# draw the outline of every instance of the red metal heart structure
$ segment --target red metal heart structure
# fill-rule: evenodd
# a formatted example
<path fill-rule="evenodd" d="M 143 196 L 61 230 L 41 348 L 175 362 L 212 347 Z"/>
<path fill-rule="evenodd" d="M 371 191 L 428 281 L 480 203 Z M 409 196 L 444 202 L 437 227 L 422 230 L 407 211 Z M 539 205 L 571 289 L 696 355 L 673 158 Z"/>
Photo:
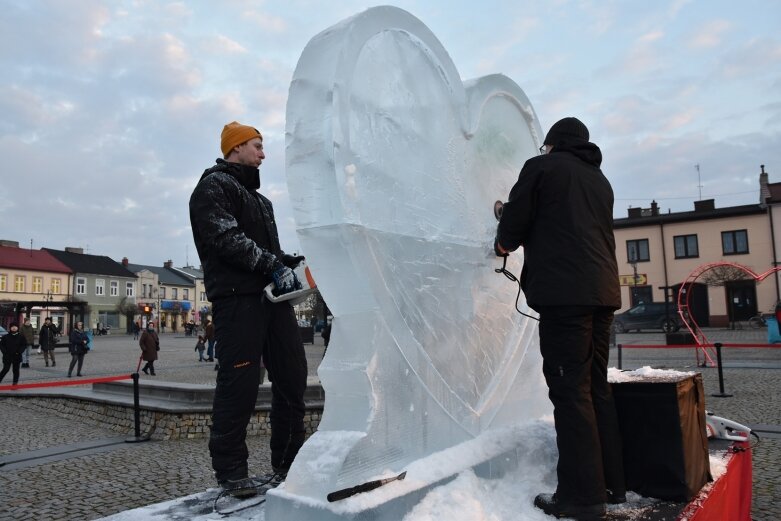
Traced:
<path fill-rule="evenodd" d="M 681 285 L 677 297 L 678 313 L 683 323 L 695 339 L 697 360 L 698 366 L 700 362 L 700 350 L 703 355 L 703 363 L 712 366 L 716 365 L 714 361 L 715 351 L 713 344 L 709 342 L 706 336 L 690 312 L 690 301 L 692 292 L 690 290 L 699 277 L 708 271 L 723 267 L 731 267 L 742 271 L 759 283 L 772 274 L 781 271 L 781 266 L 774 267 L 760 274 L 755 273 L 751 268 L 737 263 L 727 262 L 716 262 L 700 266 L 691 272 Z"/>

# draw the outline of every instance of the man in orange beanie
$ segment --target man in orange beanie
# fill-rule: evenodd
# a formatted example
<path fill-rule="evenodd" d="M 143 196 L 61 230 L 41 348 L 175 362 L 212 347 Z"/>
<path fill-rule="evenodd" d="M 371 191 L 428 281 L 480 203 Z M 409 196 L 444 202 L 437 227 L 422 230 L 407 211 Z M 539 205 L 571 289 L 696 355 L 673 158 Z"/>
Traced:
<path fill-rule="evenodd" d="M 304 258 L 285 254 L 281 249 L 271 201 L 257 191 L 260 187 L 259 167 L 265 158 L 262 135 L 257 129 L 234 121 L 224 126 L 221 137 L 221 149 L 224 157 L 204 172 L 190 199 L 190 216 L 194 239 L 204 271 L 206 292 L 212 304 L 215 339 L 220 361 L 213 407 L 213 419 L 209 447 L 216 479 L 226 492 L 236 497 L 248 497 L 256 494 L 263 482 L 283 480 L 304 439 L 304 391 L 306 387 L 307 367 L 303 345 L 292 306 L 287 301 L 275 304 L 264 297 L 264 288 L 272 282 L 278 295 L 301 288 L 292 269 Z M 272 382 L 271 438 L 270 443 L 273 474 L 261 481 L 248 475 L 246 429 L 254 410 L 260 382 L 261 358 Z"/>

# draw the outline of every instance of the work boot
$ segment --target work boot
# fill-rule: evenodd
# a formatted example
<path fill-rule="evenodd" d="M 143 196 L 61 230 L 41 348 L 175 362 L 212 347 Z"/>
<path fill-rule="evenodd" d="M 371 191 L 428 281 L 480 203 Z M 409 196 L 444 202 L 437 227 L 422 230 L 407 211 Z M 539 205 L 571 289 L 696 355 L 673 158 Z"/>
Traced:
<path fill-rule="evenodd" d="M 252 497 L 258 495 L 258 485 L 253 478 L 247 477 L 233 480 L 229 479 L 218 482 L 218 485 L 229 495 L 233 497 L 243 499 Z"/>
<path fill-rule="evenodd" d="M 556 494 L 540 494 L 535 497 L 534 505 L 547 514 L 559 518 L 571 518 L 580 521 L 602 521 L 606 519 L 606 507 L 603 503 L 588 505 L 579 505 L 568 503 L 558 501 Z"/>

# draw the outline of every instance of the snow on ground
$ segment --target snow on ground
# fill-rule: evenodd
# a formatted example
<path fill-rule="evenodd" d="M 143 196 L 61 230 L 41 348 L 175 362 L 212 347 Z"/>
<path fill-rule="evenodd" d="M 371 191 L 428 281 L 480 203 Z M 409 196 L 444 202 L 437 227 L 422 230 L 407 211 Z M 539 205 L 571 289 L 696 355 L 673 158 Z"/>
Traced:
<path fill-rule="evenodd" d="M 410 465 L 406 479 L 388 484 L 369 493 L 361 494 L 339 503 L 322 505 L 327 508 L 349 514 L 371 507 L 415 489 L 425 483 L 431 483 L 456 473 L 456 478 L 431 490 L 402 521 L 514 521 L 518 520 L 539 521 L 552 519 L 533 506 L 533 499 L 537 493 L 554 491 L 557 454 L 552 417 L 485 433 L 477 438 L 431 455 Z M 211 512 L 211 505 L 217 493 L 216 488 L 194 495 L 117 514 L 104 519 L 114 521 L 135 521 L 149 519 L 160 521 L 177 521 L 184 520 L 201 521 L 225 519 L 218 514 Z M 520 442 L 520 465 L 498 479 L 481 478 L 470 468 L 458 470 L 478 463 L 491 455 L 504 451 Z M 609 380 L 623 382 L 638 378 L 679 379 L 691 373 L 643 368 L 633 371 L 609 370 Z M 626 519 L 632 519 L 631 510 L 635 510 L 639 513 L 656 501 L 630 492 L 627 504 L 620 507 Z M 260 505 L 231 515 L 230 520 L 265 521 L 264 507 Z M 709 457 L 714 481 L 726 472 L 726 455 Z M 377 477 L 387 477 L 397 473 L 388 470 Z M 273 493 L 285 494 L 284 485 Z"/>

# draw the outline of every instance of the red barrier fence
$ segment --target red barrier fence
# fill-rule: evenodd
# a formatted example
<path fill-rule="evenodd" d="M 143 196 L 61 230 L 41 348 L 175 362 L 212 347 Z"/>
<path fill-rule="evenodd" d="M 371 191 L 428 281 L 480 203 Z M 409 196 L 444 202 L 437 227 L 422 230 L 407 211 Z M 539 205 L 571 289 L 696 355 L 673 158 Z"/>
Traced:
<path fill-rule="evenodd" d="M 124 375 L 111 376 L 105 377 L 74 380 L 62 380 L 11 385 L 0 385 L 0 391 L 52 387 L 71 386 L 98 383 L 117 381 L 133 378 L 129 373 Z"/>

